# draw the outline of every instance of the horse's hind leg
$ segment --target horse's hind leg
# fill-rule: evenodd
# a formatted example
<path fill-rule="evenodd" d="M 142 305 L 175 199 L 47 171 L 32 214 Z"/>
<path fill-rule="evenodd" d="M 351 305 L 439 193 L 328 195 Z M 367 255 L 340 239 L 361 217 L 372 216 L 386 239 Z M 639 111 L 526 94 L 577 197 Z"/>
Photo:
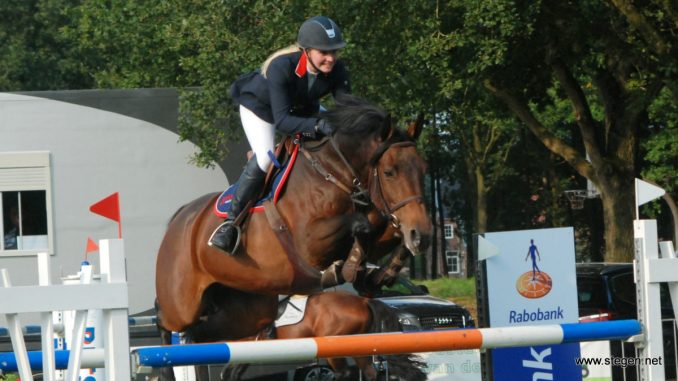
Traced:
<path fill-rule="evenodd" d="M 353 373 L 348 365 L 348 361 L 344 358 L 331 358 L 326 360 L 334 372 L 336 381 L 348 381 L 358 379 L 357 375 Z"/>
<path fill-rule="evenodd" d="M 359 357 L 354 359 L 358 368 L 362 373 L 363 379 L 369 381 L 376 381 L 377 379 L 378 373 L 374 366 L 372 361 L 372 357 Z"/>
<path fill-rule="evenodd" d="M 175 381 L 174 373 L 172 367 L 164 367 L 160 369 L 158 381 Z M 158 318 L 158 328 L 160 332 L 161 340 L 161 345 L 171 345 L 172 336 L 171 332 L 163 328 L 160 324 L 160 320 Z"/>
<path fill-rule="evenodd" d="M 210 381 L 209 369 L 209 365 L 201 365 L 199 366 L 194 366 L 196 377 L 196 381 Z"/>
<path fill-rule="evenodd" d="M 209 306 L 204 316 L 194 325 L 190 327 L 185 331 L 194 342 L 206 342 L 222 340 L 236 340 L 255 335 L 274 321 L 277 311 L 277 296 L 256 295 L 228 288 L 217 283 L 208 288 L 204 296 L 203 305 Z"/>
<path fill-rule="evenodd" d="M 231 364 L 224 367 L 221 373 L 220 377 L 221 381 L 236 381 L 240 380 L 245 372 L 249 368 L 249 364 Z"/>

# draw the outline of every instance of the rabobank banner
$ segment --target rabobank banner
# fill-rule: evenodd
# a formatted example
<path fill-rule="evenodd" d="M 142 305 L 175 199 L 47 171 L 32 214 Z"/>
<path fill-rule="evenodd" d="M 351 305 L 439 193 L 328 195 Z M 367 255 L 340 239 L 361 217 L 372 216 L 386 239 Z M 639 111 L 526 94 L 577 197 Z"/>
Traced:
<path fill-rule="evenodd" d="M 574 323 L 578 321 L 577 293 L 573 228 L 560 228 L 487 233 L 478 239 L 484 241 L 479 246 L 479 257 L 486 260 L 487 292 L 491 327 L 495 327 Z M 492 359 L 494 380 L 581 380 L 581 368 L 575 364 L 575 358 L 579 356 L 579 344 L 497 349 L 492 351 Z M 490 251 L 490 255 L 482 251 Z"/>

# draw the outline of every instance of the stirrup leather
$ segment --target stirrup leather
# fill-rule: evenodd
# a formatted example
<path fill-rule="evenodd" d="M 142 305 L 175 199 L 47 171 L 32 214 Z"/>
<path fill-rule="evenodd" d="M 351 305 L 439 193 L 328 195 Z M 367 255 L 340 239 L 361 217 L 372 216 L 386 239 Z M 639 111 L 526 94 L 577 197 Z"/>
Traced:
<path fill-rule="evenodd" d="M 242 231 L 240 226 L 235 224 L 235 221 L 231 220 L 226 220 L 216 228 L 210 236 L 208 240 L 208 246 L 217 248 L 218 249 L 222 249 L 217 246 L 213 245 L 212 239 L 219 230 L 228 226 L 228 225 L 232 225 L 236 230 L 236 241 L 231 252 L 227 252 L 231 255 L 234 255 L 237 251 L 239 247 L 241 240 L 241 235 Z"/>

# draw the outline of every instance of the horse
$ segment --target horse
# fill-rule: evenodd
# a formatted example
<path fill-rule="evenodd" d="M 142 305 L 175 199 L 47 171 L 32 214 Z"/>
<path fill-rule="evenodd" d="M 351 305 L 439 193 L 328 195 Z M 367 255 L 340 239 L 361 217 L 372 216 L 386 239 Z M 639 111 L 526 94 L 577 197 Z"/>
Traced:
<path fill-rule="evenodd" d="M 431 223 L 423 201 L 423 178 L 426 166 L 416 149 L 415 141 L 421 131 L 422 123 L 411 125 L 406 133 L 394 127 L 388 114 L 382 109 L 356 97 L 344 96 L 337 99 L 336 106 L 323 115 L 336 129 L 335 135 L 317 142 L 298 138 L 295 142 L 301 154 L 288 176 L 283 195 L 276 204 L 268 203 L 265 213 L 252 213 L 244 220 L 240 249 L 233 255 L 226 255 L 206 244 L 211 233 L 223 220 L 212 212 L 218 193 L 205 195 L 181 207 L 170 221 L 158 252 L 156 266 L 156 303 L 162 344 L 171 343 L 171 331 L 184 332 L 190 327 L 194 332 L 208 332 L 215 323 L 210 317 L 211 311 L 227 308 L 230 312 L 232 330 L 227 339 L 238 339 L 253 335 L 272 322 L 276 315 L 277 295 L 308 294 L 319 290 L 328 271 L 319 272 L 337 261 L 345 259 L 352 250 L 363 249 L 368 259 L 376 258 L 403 244 L 413 255 L 424 251 L 430 242 Z M 226 286 L 219 299 L 223 305 L 218 307 L 206 291 L 213 283 Z M 255 295 L 257 300 L 256 312 L 244 308 Z"/>
<path fill-rule="evenodd" d="M 401 331 L 401 327 L 395 310 L 377 299 L 370 299 L 340 291 L 315 293 L 308 297 L 303 317 L 299 322 L 289 325 L 281 325 L 275 329 L 275 339 L 287 339 L 328 336 Z M 417 356 L 410 354 L 380 356 L 378 362 L 373 362 L 372 357 L 362 357 L 354 358 L 356 365 L 362 372 L 364 379 L 370 381 L 379 379 L 386 374 L 396 379 L 411 381 L 427 380 L 427 376 L 421 369 L 426 366 Z M 358 375 L 354 374 L 345 358 L 331 358 L 326 360 L 333 371 L 337 381 L 358 379 Z M 247 364 L 233 364 L 225 367 L 221 374 L 221 380 L 239 380 L 250 365 Z M 269 339 L 268 333 L 260 333 L 247 340 Z M 219 333 L 214 333 L 219 338 Z"/>

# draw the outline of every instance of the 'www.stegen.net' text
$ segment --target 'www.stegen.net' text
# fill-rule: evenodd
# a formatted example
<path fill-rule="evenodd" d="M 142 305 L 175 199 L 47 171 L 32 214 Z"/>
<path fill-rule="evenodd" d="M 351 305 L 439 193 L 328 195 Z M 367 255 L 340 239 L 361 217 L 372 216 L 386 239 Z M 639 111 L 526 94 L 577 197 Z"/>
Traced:
<path fill-rule="evenodd" d="M 597 357 L 583 358 L 576 358 L 574 362 L 578 365 L 595 365 L 612 366 L 625 368 L 629 366 L 652 365 L 663 365 L 662 356 L 655 358 L 622 357 L 615 357 L 601 358 Z"/>

